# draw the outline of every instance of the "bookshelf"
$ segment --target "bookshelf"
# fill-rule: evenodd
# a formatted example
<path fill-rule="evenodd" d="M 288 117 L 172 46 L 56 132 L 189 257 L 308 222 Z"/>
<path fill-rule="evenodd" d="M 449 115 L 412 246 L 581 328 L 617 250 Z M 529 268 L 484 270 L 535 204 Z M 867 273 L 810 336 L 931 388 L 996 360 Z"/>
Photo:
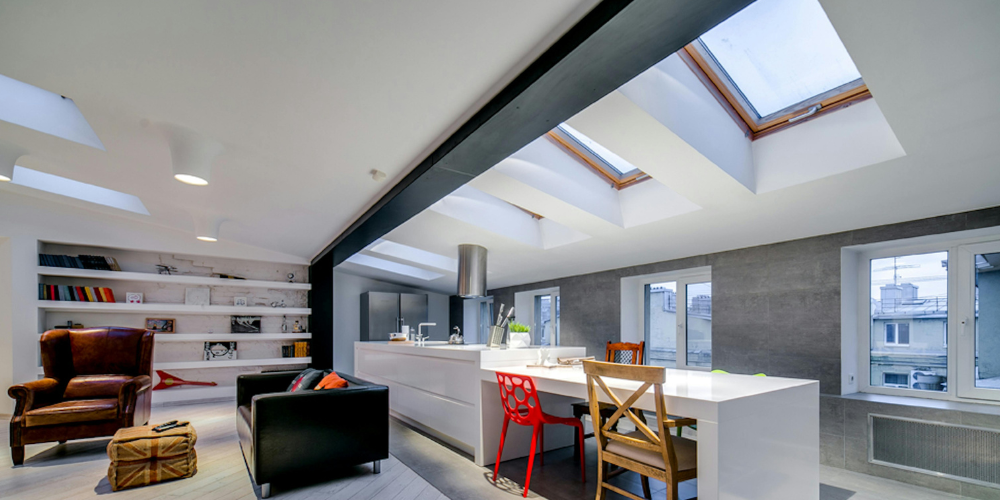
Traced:
<path fill-rule="evenodd" d="M 176 404 L 235 397 L 235 380 L 238 375 L 276 369 L 302 369 L 312 362 L 310 357 L 281 358 L 281 347 L 312 338 L 312 333 L 292 333 L 294 321 L 307 328 L 311 310 L 307 305 L 311 284 L 301 281 L 308 276 L 308 265 L 240 260 L 217 257 L 184 255 L 39 241 L 38 255 L 91 255 L 111 258 L 123 270 L 117 271 L 36 265 L 37 284 L 77 287 L 103 287 L 112 289 L 116 302 L 99 302 L 36 300 L 39 333 L 54 328 L 65 328 L 67 321 L 87 327 L 112 326 L 144 328 L 146 318 L 166 318 L 175 320 L 176 333 L 157 333 L 155 337 L 153 368 L 190 381 L 217 382 L 218 386 L 204 387 L 180 386 L 152 392 L 153 405 Z M 205 342 L 237 342 L 237 359 L 205 361 Z M 262 333 L 229 333 L 231 316 L 260 316 Z M 208 305 L 185 304 L 185 290 L 209 287 L 210 299 Z M 143 293 L 143 303 L 125 303 L 127 293 Z M 177 269 L 171 274 L 159 274 L 156 268 L 162 264 Z M 235 306 L 233 300 L 245 296 L 249 306 Z M 239 276 L 247 279 L 220 278 L 212 274 Z M 39 354 L 37 374 L 43 377 Z M 290 282 L 286 276 L 293 273 L 296 281 Z M 285 307 L 270 307 L 283 302 Z M 154 385 L 159 381 L 154 372 Z"/>

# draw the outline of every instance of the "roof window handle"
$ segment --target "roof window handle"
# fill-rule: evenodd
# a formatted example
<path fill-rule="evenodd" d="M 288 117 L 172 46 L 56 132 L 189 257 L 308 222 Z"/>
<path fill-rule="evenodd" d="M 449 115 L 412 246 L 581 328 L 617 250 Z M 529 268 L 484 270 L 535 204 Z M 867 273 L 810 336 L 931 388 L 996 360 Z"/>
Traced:
<path fill-rule="evenodd" d="M 786 121 L 789 123 L 793 123 L 816 114 L 821 108 L 822 106 L 821 104 L 817 104 L 810 107 L 807 112 L 804 113 L 791 118 Z"/>

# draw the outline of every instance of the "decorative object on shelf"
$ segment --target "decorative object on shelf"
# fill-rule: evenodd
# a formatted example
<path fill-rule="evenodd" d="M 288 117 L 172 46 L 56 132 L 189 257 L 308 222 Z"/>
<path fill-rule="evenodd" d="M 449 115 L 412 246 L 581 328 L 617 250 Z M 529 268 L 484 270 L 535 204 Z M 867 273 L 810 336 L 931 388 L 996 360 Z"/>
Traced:
<path fill-rule="evenodd" d="M 175 319 L 159 318 L 147 318 L 145 324 L 145 329 L 158 333 L 175 333 Z"/>
<path fill-rule="evenodd" d="M 204 360 L 208 361 L 223 360 L 233 360 L 237 359 L 237 342 L 204 342 Z"/>
<path fill-rule="evenodd" d="M 283 298 L 280 302 L 276 301 L 272 301 L 269 305 L 273 308 L 285 308 L 286 306 L 285 301 Z"/>
<path fill-rule="evenodd" d="M 531 341 L 530 328 L 526 325 L 514 322 L 509 323 L 510 332 L 508 338 L 508 348 L 525 348 L 530 346 Z"/>
<path fill-rule="evenodd" d="M 248 305 L 248 301 L 247 297 L 234 297 L 234 306 L 239 307 L 245 307 Z"/>
<path fill-rule="evenodd" d="M 211 276 L 216 277 L 223 279 L 238 280 L 244 280 L 247 278 L 228 274 L 216 273 L 215 273 Z"/>
<path fill-rule="evenodd" d="M 77 323 L 72 322 L 74 321 L 69 320 L 68 322 L 67 320 L 66 328 L 69 329 L 81 329 L 85 328 L 83 324 Z"/>
<path fill-rule="evenodd" d="M 310 354 L 310 343 L 307 341 L 296 341 L 293 345 L 294 349 L 294 353 L 293 357 L 308 357 Z"/>
<path fill-rule="evenodd" d="M 231 316 L 231 333 L 261 333 L 261 316 Z"/>
<path fill-rule="evenodd" d="M 288 282 L 290 283 L 294 282 L 295 273 L 288 273 L 287 276 Z"/>
<path fill-rule="evenodd" d="M 287 316 L 282 316 L 282 320 L 281 329 L 282 333 L 287 333 L 288 329 L 287 318 Z"/>
<path fill-rule="evenodd" d="M 132 292 L 128 292 L 126 295 L 126 303 L 131 304 L 143 304 L 143 293 Z"/>
<path fill-rule="evenodd" d="M 302 325 L 300 325 L 299 321 L 296 320 L 293 324 L 293 328 L 292 332 L 295 333 L 301 333 L 304 331 Z"/>
<path fill-rule="evenodd" d="M 184 385 L 201 386 L 216 386 L 217 382 L 188 381 L 160 370 L 154 371 L 160 380 L 152 389 L 154 391 L 161 390 Z"/>
<path fill-rule="evenodd" d="M 53 285 L 39 284 L 39 300 L 69 301 L 82 302 L 115 302 L 112 290 L 110 288 L 96 287 L 84 287 L 61 285 Z"/>
<path fill-rule="evenodd" d="M 206 306 L 210 304 L 210 288 L 206 287 L 198 287 L 194 288 L 185 288 L 185 305 L 191 305 Z"/>
<path fill-rule="evenodd" d="M 176 267 L 167 265 L 156 265 L 157 270 L 159 275 L 171 275 L 178 272 L 178 270 Z"/>

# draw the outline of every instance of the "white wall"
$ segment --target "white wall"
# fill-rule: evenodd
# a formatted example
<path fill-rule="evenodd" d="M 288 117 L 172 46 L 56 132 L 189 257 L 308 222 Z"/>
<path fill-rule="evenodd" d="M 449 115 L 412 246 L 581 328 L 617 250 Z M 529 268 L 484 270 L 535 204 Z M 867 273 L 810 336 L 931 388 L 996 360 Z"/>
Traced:
<path fill-rule="evenodd" d="M 188 255 L 195 255 L 298 264 L 309 264 L 300 257 L 227 241 L 208 243 L 196 240 L 193 233 L 145 223 L 136 218 L 116 216 L 43 200 L 2 190 L 0 194 L 0 304 L 0 389 L 6 390 L 10 383 L 17 383 L 36 379 L 38 330 L 41 326 L 35 304 L 37 296 L 37 269 L 39 242 L 46 241 Z M 0 415 L 13 412 L 13 401 L 4 396 L 0 401 Z"/>
<path fill-rule="evenodd" d="M 370 291 L 397 293 L 419 293 L 428 295 L 428 321 L 438 325 L 426 329 L 431 340 L 448 340 L 449 331 L 449 295 L 442 294 L 359 276 L 336 270 L 334 270 L 334 368 L 339 372 L 354 374 L 354 342 L 359 341 L 361 324 L 360 311 L 360 297 L 362 293 Z M 415 324 L 409 326 L 416 328 Z"/>

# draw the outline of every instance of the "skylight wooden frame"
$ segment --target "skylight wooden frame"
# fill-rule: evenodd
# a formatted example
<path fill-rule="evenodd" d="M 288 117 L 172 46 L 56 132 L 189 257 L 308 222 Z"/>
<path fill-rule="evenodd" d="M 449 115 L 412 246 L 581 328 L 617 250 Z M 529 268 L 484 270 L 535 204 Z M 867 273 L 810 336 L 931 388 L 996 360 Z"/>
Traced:
<path fill-rule="evenodd" d="M 730 88 L 737 88 L 716 62 L 705 55 L 710 53 L 700 40 L 696 40 L 677 53 L 751 140 L 757 139 L 792 126 L 810 121 L 818 117 L 863 101 L 873 97 L 866 84 L 857 81 L 849 83 L 820 95 L 820 100 L 811 99 L 796 104 L 758 120 L 754 118 L 756 111 L 746 108 L 750 105 Z M 810 111 L 816 104 L 821 105 L 815 112 Z"/>
<path fill-rule="evenodd" d="M 606 164 L 573 141 L 566 139 L 553 130 L 548 132 L 547 135 L 566 150 L 580 159 L 597 174 L 617 190 L 623 189 L 649 179 L 648 175 L 637 168 L 629 174 L 620 176 L 616 174 L 612 167 Z"/>

